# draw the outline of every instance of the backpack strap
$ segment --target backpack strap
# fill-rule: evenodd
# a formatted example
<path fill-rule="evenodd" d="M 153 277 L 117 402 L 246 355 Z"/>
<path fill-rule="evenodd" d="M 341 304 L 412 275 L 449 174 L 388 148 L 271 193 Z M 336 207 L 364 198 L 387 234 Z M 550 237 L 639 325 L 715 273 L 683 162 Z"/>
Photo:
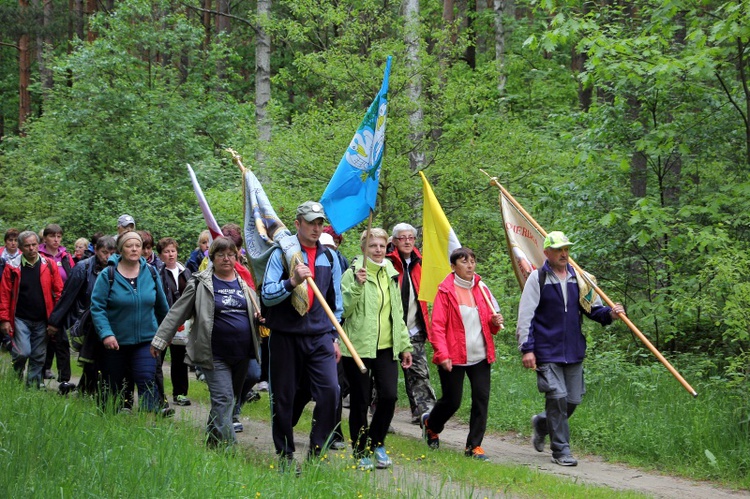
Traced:
<path fill-rule="evenodd" d="M 66 275 L 70 275 L 71 269 L 72 269 L 71 262 L 72 261 L 70 255 L 66 252 L 62 258 L 61 261 L 61 265 L 65 271 Z"/>
<path fill-rule="evenodd" d="M 543 271 L 540 269 L 538 273 L 539 291 L 541 296 L 541 294 L 542 290 L 545 284 L 547 277 L 547 273 Z"/>

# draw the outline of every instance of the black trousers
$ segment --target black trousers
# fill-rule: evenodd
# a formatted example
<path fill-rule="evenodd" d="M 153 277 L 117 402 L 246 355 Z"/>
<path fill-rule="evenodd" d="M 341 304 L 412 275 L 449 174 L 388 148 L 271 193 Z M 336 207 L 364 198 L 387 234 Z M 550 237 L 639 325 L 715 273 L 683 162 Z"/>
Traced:
<path fill-rule="evenodd" d="M 442 389 L 442 396 L 436 403 L 429 416 L 429 428 L 439 434 L 444 428 L 445 423 L 451 418 L 460 407 L 462 399 L 464 377 L 468 376 L 471 389 L 471 398 L 470 427 L 466 442 L 466 448 L 480 447 L 486 430 L 490 389 L 490 364 L 484 360 L 476 364 L 469 366 L 453 366 L 450 372 L 440 367 L 438 371 Z"/>
<path fill-rule="evenodd" d="M 57 357 L 58 379 L 59 382 L 69 382 L 71 378 L 70 351 L 70 346 L 66 331 L 61 327 L 56 334 L 49 341 L 47 345 L 46 358 L 44 366 L 44 370 L 51 370 L 54 358 Z"/>
<path fill-rule="evenodd" d="M 343 366 L 350 386 L 350 408 L 349 419 L 350 435 L 355 456 L 360 457 L 367 454 L 367 449 L 371 450 L 384 444 L 388 429 L 393 418 L 397 397 L 397 389 L 399 362 L 393 358 L 393 349 L 378 350 L 376 358 L 362 359 L 368 371 L 363 374 L 351 357 L 342 357 Z M 367 414 L 371 401 L 373 383 L 378 395 L 378 403 L 368 427 Z"/>
<path fill-rule="evenodd" d="M 324 447 L 329 440 L 335 425 L 335 415 L 339 398 L 339 391 L 332 337 L 329 333 L 317 335 L 294 334 L 272 331 L 268 341 L 269 345 L 269 393 L 271 401 L 272 421 L 272 434 L 277 455 L 291 456 L 295 450 L 293 431 L 296 409 L 299 410 L 300 396 L 305 389 L 303 381 L 309 382 L 309 396 L 305 392 L 308 401 L 310 397 L 316 402 L 313 414 L 313 424 L 310 436 L 310 447 L 313 452 L 317 452 Z"/>

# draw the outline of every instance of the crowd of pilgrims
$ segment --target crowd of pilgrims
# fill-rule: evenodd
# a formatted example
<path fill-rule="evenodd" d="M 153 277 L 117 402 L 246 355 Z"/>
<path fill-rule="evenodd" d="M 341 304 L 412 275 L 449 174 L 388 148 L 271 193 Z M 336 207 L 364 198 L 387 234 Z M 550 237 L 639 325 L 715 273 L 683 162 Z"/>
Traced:
<path fill-rule="evenodd" d="M 472 406 L 466 456 L 487 461 L 481 445 L 486 425 L 490 385 L 490 364 L 496 359 L 492 339 L 502 324 L 496 301 L 475 271 L 475 254 L 465 247 L 451 254 L 452 271 L 440 285 L 432 311 L 418 297 L 421 279 L 421 255 L 416 246 L 417 230 L 406 222 L 396 225 L 390 233 L 377 227 L 361 233 L 360 253 L 349 260 L 338 249 L 343 239 L 328 225 L 320 204 L 308 201 L 297 208 L 296 226 L 303 262 L 287 263 L 279 251 L 270 260 L 262 282 L 254 282 L 243 249 L 242 227 L 231 223 L 222 227 L 222 237 L 211 238 L 208 231 L 201 232 L 185 264 L 178 261 L 179 244 L 172 236 L 156 240 L 148 230 L 137 230 L 134 218 L 126 214 L 118 217 L 115 235 L 98 234 L 76 240 L 71 253 L 62 245 L 63 229 L 52 223 L 39 232 L 7 229 L 0 252 L 0 344 L 10 355 L 15 375 L 30 388 L 46 389 L 54 379 L 61 395 L 91 396 L 103 411 L 127 413 L 137 409 L 168 417 L 174 414 L 174 406 L 190 406 L 189 381 L 207 383 L 211 404 L 206 430 L 207 446 L 233 446 L 243 428 L 240 416 L 243 404 L 261 399 L 260 391 L 271 391 L 273 441 L 282 471 L 300 471 L 291 432 L 308 401 L 316 402 L 307 458 L 320 459 L 328 449 L 341 450 L 350 446 L 358 469 L 389 468 L 392 464 L 384 443 L 395 413 L 399 369 L 403 372 L 412 423 L 423 425 L 423 436 L 431 448 L 439 447 L 439 430 L 460 407 L 464 375 L 470 379 Z M 425 343 L 431 342 L 442 385 L 442 397 L 437 399 L 430 382 Z M 316 282 L 339 327 L 322 314 L 310 284 Z M 171 401 L 165 392 L 163 362 L 168 348 L 170 356 Z M 76 354 L 83 373 L 75 385 L 71 379 L 71 353 Z M 349 436 L 344 436 L 341 426 L 342 407 L 349 407 Z M 345 331 L 350 344 L 340 341 L 339 329 Z"/>

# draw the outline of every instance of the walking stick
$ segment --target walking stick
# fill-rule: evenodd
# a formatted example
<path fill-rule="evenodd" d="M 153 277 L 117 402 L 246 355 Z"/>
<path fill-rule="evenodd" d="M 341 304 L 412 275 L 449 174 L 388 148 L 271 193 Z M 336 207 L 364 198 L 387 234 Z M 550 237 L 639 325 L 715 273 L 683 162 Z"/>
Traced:
<path fill-rule="evenodd" d="M 696 397 L 698 394 L 692 387 L 654 346 L 645 336 L 630 320 L 623 312 L 617 315 L 667 369 L 681 384 L 692 396 Z M 496 177 L 490 177 L 485 170 L 479 170 L 490 178 L 490 184 L 495 185 L 499 188 L 501 192 L 538 231 L 546 238 L 546 232 L 533 218 L 513 197 L 498 181 Z M 610 308 L 614 308 L 614 303 L 582 269 L 576 264 L 572 258 L 569 258 L 569 262 L 579 275 L 583 277 L 595 291 Z"/>
<path fill-rule="evenodd" d="M 348 337 L 341 327 L 333 312 L 314 281 L 311 277 L 307 277 L 306 281 L 326 313 L 334 327 L 337 331 L 341 340 L 345 345 L 351 354 L 354 361 L 362 373 L 367 373 L 367 369 L 364 365 L 361 359 L 351 343 Z M 230 148 L 224 149 L 231 154 L 234 162 L 244 175 L 246 168 L 242 163 L 242 159 L 237 152 Z M 295 263 L 304 263 L 299 255 L 294 256 Z M 245 185 L 243 181 L 243 191 Z M 261 310 L 258 306 L 257 310 Z"/>

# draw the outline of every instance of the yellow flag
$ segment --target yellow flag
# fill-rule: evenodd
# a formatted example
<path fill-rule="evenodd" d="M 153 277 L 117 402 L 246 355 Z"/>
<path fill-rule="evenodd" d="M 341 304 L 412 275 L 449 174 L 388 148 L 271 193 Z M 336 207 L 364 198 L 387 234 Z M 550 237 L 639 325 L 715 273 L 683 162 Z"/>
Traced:
<path fill-rule="evenodd" d="M 432 303 L 436 295 L 438 286 L 451 271 L 449 256 L 451 252 L 461 246 L 442 208 L 425 176 L 420 172 L 423 184 L 423 240 L 422 263 L 422 273 L 420 289 L 418 299 L 424 301 Z"/>

